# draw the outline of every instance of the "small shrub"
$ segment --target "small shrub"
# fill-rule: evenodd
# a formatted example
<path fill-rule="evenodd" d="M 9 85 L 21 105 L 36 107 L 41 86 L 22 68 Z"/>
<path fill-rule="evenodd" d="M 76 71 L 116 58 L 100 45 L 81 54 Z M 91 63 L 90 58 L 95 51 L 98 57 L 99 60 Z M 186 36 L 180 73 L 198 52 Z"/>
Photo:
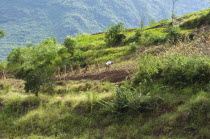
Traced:
<path fill-rule="evenodd" d="M 137 50 L 136 43 L 134 42 L 129 44 L 130 48 L 129 52 L 132 53 L 136 51 Z"/>
<path fill-rule="evenodd" d="M 86 93 L 88 100 L 87 98 L 88 102 L 91 115 L 92 114 L 94 106 L 98 101 L 99 99 L 96 93 L 92 92 L 88 92 Z"/>
<path fill-rule="evenodd" d="M 153 97 L 149 95 L 151 94 L 144 92 L 141 91 L 143 90 L 129 88 L 125 87 L 121 87 L 116 90 L 116 94 L 115 99 L 113 102 L 113 104 L 115 111 L 119 113 L 123 113 L 129 111 L 143 112 L 147 112 L 155 110 L 158 106 L 158 102 L 160 105 L 160 101 L 162 101 L 162 99 L 157 97 Z"/>
<path fill-rule="evenodd" d="M 139 85 L 139 83 L 150 84 L 151 84 L 156 77 L 154 76 L 158 76 L 159 78 L 161 71 L 162 73 L 163 64 L 161 59 L 157 57 L 151 55 L 147 55 L 149 56 L 146 56 L 140 59 L 140 62 L 139 71 L 133 80 L 133 85 Z"/>
<path fill-rule="evenodd" d="M 124 43 L 124 44 L 135 43 L 133 42 L 138 43 L 139 43 L 140 39 L 140 38 L 142 35 L 142 31 L 143 30 L 139 29 L 137 30 L 136 30 L 134 35 L 127 39 Z"/>
<path fill-rule="evenodd" d="M 9 92 L 11 88 L 11 84 L 3 84 L 3 88 L 2 89 L 4 90 L 1 90 L 5 93 L 8 93 Z"/>
<path fill-rule="evenodd" d="M 157 22 L 153 19 L 149 21 L 149 25 L 151 26 L 156 24 Z"/>
<path fill-rule="evenodd" d="M 166 37 L 165 36 L 161 36 L 151 35 L 149 37 L 148 44 L 151 45 L 157 45 L 164 44 L 166 41 Z"/>
<path fill-rule="evenodd" d="M 178 42 L 180 35 L 181 37 L 181 32 L 180 28 L 172 26 L 173 27 L 169 27 L 166 31 L 168 33 L 166 37 L 170 42 L 174 43 Z"/>
<path fill-rule="evenodd" d="M 67 36 L 64 41 L 64 46 L 69 50 L 67 51 L 73 55 L 76 44 L 76 40 L 70 36 Z"/>
<path fill-rule="evenodd" d="M 192 40 L 190 41 L 194 40 L 194 38 L 195 34 L 193 33 L 189 33 L 188 36 L 189 40 Z"/>

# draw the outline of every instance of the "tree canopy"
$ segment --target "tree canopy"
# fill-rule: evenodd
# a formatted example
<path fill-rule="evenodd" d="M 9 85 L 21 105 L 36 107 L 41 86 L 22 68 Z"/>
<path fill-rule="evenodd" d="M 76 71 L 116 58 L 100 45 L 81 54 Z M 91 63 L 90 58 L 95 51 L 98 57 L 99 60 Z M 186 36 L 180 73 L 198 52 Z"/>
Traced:
<path fill-rule="evenodd" d="M 43 40 L 38 46 L 22 47 L 14 48 L 8 57 L 8 70 L 9 72 L 15 74 L 17 78 L 18 77 L 23 79 L 26 81 L 25 85 L 25 89 L 28 93 L 30 91 L 34 93 L 35 93 L 37 97 L 38 95 L 39 90 L 43 88 L 50 87 L 52 84 L 54 76 L 57 66 L 62 66 L 64 61 L 62 60 L 69 56 L 69 54 L 65 47 L 61 47 L 61 45 L 57 44 L 56 39 L 52 38 L 47 38 L 49 39 Z M 61 53 L 62 50 L 62 55 Z"/>
<path fill-rule="evenodd" d="M 123 32 L 121 31 L 124 31 L 124 25 L 123 23 L 119 23 L 115 25 L 111 25 L 108 31 L 106 32 L 105 37 L 105 41 L 107 46 L 115 46 L 120 45 L 120 44 L 123 40 L 124 38 L 125 40 L 125 35 L 121 33 Z"/>

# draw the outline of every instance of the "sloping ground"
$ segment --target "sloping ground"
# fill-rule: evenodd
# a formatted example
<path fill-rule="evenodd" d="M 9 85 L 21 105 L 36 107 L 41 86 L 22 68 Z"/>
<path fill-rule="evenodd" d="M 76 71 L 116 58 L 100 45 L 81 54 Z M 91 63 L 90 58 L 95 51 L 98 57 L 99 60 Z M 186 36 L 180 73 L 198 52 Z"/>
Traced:
<path fill-rule="evenodd" d="M 114 113 L 109 109 L 114 110 L 111 104 L 122 104 L 120 103 L 113 103 L 113 90 L 108 87 L 116 87 L 112 84 L 106 84 L 102 87 L 101 84 L 90 83 L 86 85 L 86 83 L 74 83 L 70 82 L 68 87 L 72 88 L 70 89 L 65 86 L 59 86 L 60 93 L 52 96 L 47 94 L 41 94 L 39 98 L 23 93 L 16 93 L 19 97 L 12 98 L 16 94 L 9 91 L 5 91 L 5 95 L 1 94 L 0 105 L 3 120 L 0 120 L 0 132 L 0 138 L 8 138 L 11 136 L 22 138 L 53 138 L 58 134 L 57 138 L 135 138 L 205 138 L 209 138 L 209 127 L 210 123 L 209 116 L 209 92 L 200 92 L 192 86 L 187 88 L 175 88 L 168 86 L 155 86 L 154 91 L 149 89 L 151 96 L 142 95 L 135 95 L 131 96 L 131 92 L 127 91 L 123 93 L 129 96 L 129 102 L 135 102 L 127 104 L 136 104 L 135 100 L 144 106 L 145 105 L 151 107 L 150 112 L 145 112 L 142 106 L 139 112 L 133 111 L 126 111 L 120 115 Z M 132 69 L 117 68 L 109 71 L 102 71 L 98 73 L 91 73 L 67 77 L 67 80 L 80 80 L 84 79 L 101 81 L 108 80 L 112 82 L 120 82 L 122 78 L 130 77 Z M 193 43 L 183 44 L 183 48 L 189 48 L 189 46 L 201 48 L 202 45 L 210 46 L 208 44 L 209 39 L 201 38 L 202 34 L 200 39 Z M 124 98 L 123 96 L 119 98 L 120 102 L 123 102 Z M 207 49 L 210 47 L 205 47 L 203 48 Z M 97 91 L 98 87 L 100 91 Z M 101 102 L 106 102 L 105 104 Z"/>

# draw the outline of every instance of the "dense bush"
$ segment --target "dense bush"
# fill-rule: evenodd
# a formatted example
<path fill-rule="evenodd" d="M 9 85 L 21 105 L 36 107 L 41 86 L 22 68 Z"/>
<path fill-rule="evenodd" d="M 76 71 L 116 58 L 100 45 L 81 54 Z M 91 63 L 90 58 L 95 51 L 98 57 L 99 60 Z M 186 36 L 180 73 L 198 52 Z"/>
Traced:
<path fill-rule="evenodd" d="M 74 51 L 74 55 L 70 58 L 72 62 L 70 63 L 74 62 L 75 63 L 79 63 L 80 65 L 84 65 L 86 61 L 84 61 L 88 58 L 85 56 L 85 52 L 79 49 L 75 49 Z"/>
<path fill-rule="evenodd" d="M 157 80 L 161 80 L 164 84 L 177 85 L 182 86 L 196 84 L 208 84 L 210 81 L 210 62 L 208 57 L 194 56 L 190 57 L 178 56 L 168 56 L 161 58 L 153 56 L 146 56 L 140 60 L 141 62 L 140 68 L 139 71 L 134 80 L 134 84 L 137 84 L 141 82 L 150 83 L 154 82 Z"/>
<path fill-rule="evenodd" d="M 171 43 L 175 43 L 178 42 L 178 41 L 181 36 L 181 32 L 180 28 L 172 26 L 173 27 L 169 27 L 166 31 L 168 33 L 166 37 Z"/>
<path fill-rule="evenodd" d="M 25 88 L 26 92 L 32 91 L 31 92 L 35 93 L 36 96 L 38 96 L 38 92 L 43 88 L 43 89 L 47 88 L 48 92 L 49 93 L 53 93 L 54 74 L 56 69 L 54 66 L 50 65 L 42 65 L 43 67 L 40 66 L 30 71 L 27 75 L 25 79 L 26 83 L 25 84 Z"/>
<path fill-rule="evenodd" d="M 196 84 L 194 83 L 204 84 L 209 83 L 210 79 L 210 62 L 208 58 L 202 57 L 193 57 L 189 58 L 183 57 L 171 57 L 166 67 L 164 67 L 163 71 L 161 77 L 162 75 L 165 79 L 165 82 L 172 84 Z"/>
<path fill-rule="evenodd" d="M 19 47 L 17 48 L 13 48 L 13 49 L 10 54 L 9 54 L 7 58 L 8 62 L 8 63 L 7 67 L 9 72 L 15 75 L 16 75 L 16 77 L 20 78 L 24 78 L 25 76 L 25 70 L 23 70 L 29 66 L 30 65 L 26 66 L 23 64 L 29 61 L 30 61 L 31 57 L 29 56 L 31 51 L 30 48 L 24 47 Z"/>
<path fill-rule="evenodd" d="M 74 50 L 76 46 L 76 40 L 70 36 L 67 36 L 64 40 L 64 46 L 69 50 L 67 51 L 73 55 L 74 54 Z"/>
<path fill-rule="evenodd" d="M 143 30 L 139 29 L 135 31 L 135 34 L 130 37 L 126 40 L 125 41 L 124 43 L 127 44 L 135 42 L 135 43 L 139 43 L 140 38 L 143 34 L 142 35 L 142 31 Z"/>
<path fill-rule="evenodd" d="M 71 54 L 68 50 L 68 48 L 62 47 L 61 46 L 57 44 L 56 40 L 53 38 L 48 38 L 40 43 L 38 46 L 14 48 L 8 57 L 8 71 L 25 80 L 25 89 L 28 93 L 29 90 L 37 95 L 41 88 L 47 88 L 52 86 L 52 81 L 54 81 L 53 78 L 56 71 L 57 66 L 62 66 L 67 63 L 69 63 Z"/>
<path fill-rule="evenodd" d="M 0 62 L 0 70 L 6 70 L 7 64 L 7 62 Z"/>
<path fill-rule="evenodd" d="M 130 49 L 129 52 L 132 53 L 136 51 L 137 50 L 136 43 L 134 42 L 129 44 Z"/>
<path fill-rule="evenodd" d="M 124 30 L 124 25 L 123 23 L 119 23 L 115 25 L 111 25 L 109 29 L 106 33 L 105 35 L 105 39 L 106 45 L 111 47 L 120 45 L 125 38 L 126 38 L 124 34 L 120 33 Z"/>
<path fill-rule="evenodd" d="M 148 45 L 157 45 L 164 44 L 166 41 L 166 37 L 164 36 L 158 36 L 152 35 L 148 37 Z"/>

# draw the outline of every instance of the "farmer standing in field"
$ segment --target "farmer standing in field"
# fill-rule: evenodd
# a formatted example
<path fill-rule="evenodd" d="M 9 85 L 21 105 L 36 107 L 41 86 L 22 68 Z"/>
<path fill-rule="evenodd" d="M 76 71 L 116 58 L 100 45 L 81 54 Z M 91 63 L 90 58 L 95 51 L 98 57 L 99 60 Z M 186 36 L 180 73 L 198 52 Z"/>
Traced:
<path fill-rule="evenodd" d="M 113 61 L 110 61 L 106 62 L 105 66 L 106 64 L 106 72 L 108 70 L 109 72 L 110 68 L 110 67 L 113 63 Z"/>

